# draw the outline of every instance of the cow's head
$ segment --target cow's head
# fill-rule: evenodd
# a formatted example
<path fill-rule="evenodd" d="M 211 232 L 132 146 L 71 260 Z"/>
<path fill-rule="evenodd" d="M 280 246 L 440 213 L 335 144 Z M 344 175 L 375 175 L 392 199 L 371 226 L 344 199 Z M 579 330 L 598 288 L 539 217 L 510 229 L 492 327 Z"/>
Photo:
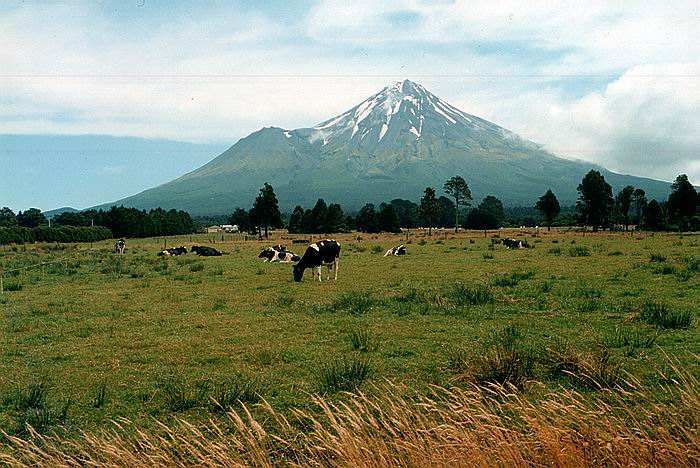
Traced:
<path fill-rule="evenodd" d="M 265 258 L 272 259 L 275 252 L 275 251 L 269 248 L 265 248 L 259 255 L 258 258 Z"/>
<path fill-rule="evenodd" d="M 293 274 L 294 282 L 300 282 L 302 279 L 304 271 L 304 268 L 300 267 L 299 265 L 295 265 L 293 268 Z"/>

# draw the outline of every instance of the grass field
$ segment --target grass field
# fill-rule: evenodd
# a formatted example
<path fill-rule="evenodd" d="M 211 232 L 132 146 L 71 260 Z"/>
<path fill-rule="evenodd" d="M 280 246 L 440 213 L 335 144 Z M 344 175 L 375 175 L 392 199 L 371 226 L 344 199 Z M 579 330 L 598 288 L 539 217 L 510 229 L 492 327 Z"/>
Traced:
<path fill-rule="evenodd" d="M 37 438 L 30 428 L 72 439 L 82 431 L 99 431 L 112 427 L 110 421 L 127 418 L 131 429 L 162 430 L 157 421 L 174 428 L 180 419 L 199 424 L 237 425 L 224 410 L 241 408 L 239 401 L 253 408 L 253 417 L 268 420 L 304 412 L 330 421 L 314 394 L 329 404 L 351 400 L 343 391 L 359 391 L 382 407 L 429 398 L 439 388 L 463 392 L 494 382 L 507 385 L 524 406 L 575 392 L 581 405 L 608 403 L 630 392 L 642 392 L 638 403 L 647 410 L 657 404 L 681 404 L 683 387 L 698 390 L 700 343 L 698 308 L 700 301 L 700 236 L 669 235 L 578 234 L 564 231 L 534 232 L 514 230 L 500 233 L 503 237 L 527 238 L 532 249 L 506 250 L 493 234 L 437 232 L 428 238 L 422 231 L 396 236 L 348 234 L 335 237 L 342 243 L 338 281 L 312 283 L 310 270 L 299 285 L 292 282 L 291 264 L 264 264 L 256 256 L 262 248 L 280 241 L 300 255 L 305 249 L 277 236 L 267 242 L 228 240 L 210 244 L 228 254 L 221 257 L 156 257 L 164 239 L 129 240 L 125 255 L 114 254 L 112 244 L 12 246 L 0 251 L 0 268 L 4 271 L 0 363 L 0 427 L 8 437 Z M 693 442 L 691 450 L 698 450 L 697 415 L 675 422 Z M 205 236 L 167 238 L 167 246 L 205 243 Z M 383 259 L 385 249 L 406 243 L 409 255 Z M 268 409 L 254 404 L 264 400 Z"/>

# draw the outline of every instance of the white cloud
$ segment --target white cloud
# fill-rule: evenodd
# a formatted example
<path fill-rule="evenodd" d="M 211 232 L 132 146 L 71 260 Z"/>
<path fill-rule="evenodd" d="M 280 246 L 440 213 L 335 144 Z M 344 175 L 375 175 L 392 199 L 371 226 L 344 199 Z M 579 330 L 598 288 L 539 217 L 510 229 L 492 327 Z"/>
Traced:
<path fill-rule="evenodd" d="M 700 54 L 699 8 L 695 2 L 626 2 L 476 1 L 321 1 L 285 24 L 267 14 L 238 8 L 157 22 L 145 20 L 135 24 L 114 21 L 89 2 L 74 8 L 63 3 L 31 4 L 0 16 L 0 88 L 0 133 L 95 133 L 171 138 L 180 140 L 230 142 L 264 126 L 274 125 L 289 128 L 309 126 L 342 112 L 395 80 L 413 78 L 441 97 L 468 112 L 482 116 L 545 145 L 556 154 L 594 161 L 620 171 L 670 179 L 684 170 L 699 184 L 698 71 L 695 61 Z"/>
<path fill-rule="evenodd" d="M 550 151 L 560 156 L 580 159 L 596 163 L 618 172 L 639 175 L 673 181 L 679 173 L 686 173 L 695 184 L 700 184 L 700 67 L 700 62 L 693 63 L 646 65 L 632 68 L 607 86 L 604 91 L 591 93 L 577 99 L 565 99 L 557 89 L 541 90 L 509 99 L 503 99 L 495 94 L 476 98 L 465 96 L 456 100 L 457 104 L 509 128 L 527 138 L 542 144 Z"/>

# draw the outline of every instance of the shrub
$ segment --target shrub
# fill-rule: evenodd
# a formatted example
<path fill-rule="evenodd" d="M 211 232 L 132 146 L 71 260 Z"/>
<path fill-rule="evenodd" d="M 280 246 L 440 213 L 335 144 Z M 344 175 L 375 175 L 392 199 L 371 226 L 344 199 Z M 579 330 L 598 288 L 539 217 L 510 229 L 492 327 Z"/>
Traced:
<path fill-rule="evenodd" d="M 648 301 L 644 303 L 640 313 L 638 319 L 648 323 L 662 328 L 677 329 L 686 329 L 690 327 L 694 316 L 693 312 L 688 310 L 682 311 L 672 310 L 667 304 Z"/>
<path fill-rule="evenodd" d="M 378 245 L 375 245 L 371 247 L 371 253 L 376 254 L 381 253 L 385 251 L 382 246 Z"/>
<path fill-rule="evenodd" d="M 372 371 L 370 358 L 364 358 L 356 356 L 337 359 L 329 363 L 322 365 L 319 374 L 319 378 L 321 390 L 325 392 L 332 393 L 340 391 L 352 391 L 358 388 L 370 375 Z"/>
<path fill-rule="evenodd" d="M 583 246 L 573 246 L 569 248 L 569 255 L 572 257 L 579 257 L 590 256 L 590 251 L 587 247 Z"/>

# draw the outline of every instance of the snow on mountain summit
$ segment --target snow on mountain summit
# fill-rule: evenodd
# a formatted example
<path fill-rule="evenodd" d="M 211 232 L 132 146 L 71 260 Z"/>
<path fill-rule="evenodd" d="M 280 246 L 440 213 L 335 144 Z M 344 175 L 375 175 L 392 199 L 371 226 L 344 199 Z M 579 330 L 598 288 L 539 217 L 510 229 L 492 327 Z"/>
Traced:
<path fill-rule="evenodd" d="M 371 137 L 378 144 L 391 132 L 393 139 L 402 136 L 417 139 L 423 137 L 427 121 L 432 129 L 444 134 L 444 127 L 449 126 L 467 127 L 472 130 L 498 126 L 465 113 L 435 96 L 419 84 L 407 79 L 388 86 L 351 109 L 313 127 L 306 132 L 311 143 L 320 141 L 323 146 L 337 139 L 348 140 L 364 140 Z"/>

